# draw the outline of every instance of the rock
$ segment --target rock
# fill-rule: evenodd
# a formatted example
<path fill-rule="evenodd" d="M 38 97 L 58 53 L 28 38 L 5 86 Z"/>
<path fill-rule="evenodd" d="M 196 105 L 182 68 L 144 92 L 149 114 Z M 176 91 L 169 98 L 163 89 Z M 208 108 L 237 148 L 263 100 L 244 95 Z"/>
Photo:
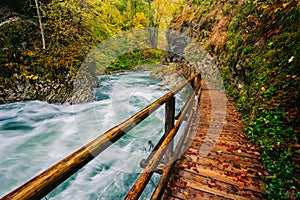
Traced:
<path fill-rule="evenodd" d="M 177 69 L 177 67 L 174 63 L 173 65 L 163 65 L 155 69 L 151 72 L 151 77 L 155 79 L 162 80 L 157 85 L 161 87 L 163 89 L 168 89 L 170 90 L 174 88 L 183 81 L 186 80 L 183 75 L 181 75 L 179 71 L 175 70 Z"/>

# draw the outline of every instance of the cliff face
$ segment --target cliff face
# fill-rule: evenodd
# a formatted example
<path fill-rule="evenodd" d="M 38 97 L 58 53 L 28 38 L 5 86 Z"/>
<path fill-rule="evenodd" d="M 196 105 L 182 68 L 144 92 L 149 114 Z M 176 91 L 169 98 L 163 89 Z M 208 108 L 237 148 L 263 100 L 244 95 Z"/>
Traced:
<path fill-rule="evenodd" d="M 229 96 L 235 100 L 240 112 L 247 124 L 247 131 L 250 141 L 261 148 L 262 160 L 268 169 L 270 175 L 265 177 L 266 183 L 265 192 L 266 198 L 283 199 L 295 199 L 300 198 L 299 169 L 299 127 L 300 121 L 299 117 L 300 87 L 300 26 L 299 22 L 300 14 L 300 3 L 295 0 L 256 1 L 222 0 L 218 1 L 204 0 L 191 0 L 186 5 L 181 14 L 173 20 L 172 28 L 184 32 L 199 42 L 206 50 L 215 55 Z"/>

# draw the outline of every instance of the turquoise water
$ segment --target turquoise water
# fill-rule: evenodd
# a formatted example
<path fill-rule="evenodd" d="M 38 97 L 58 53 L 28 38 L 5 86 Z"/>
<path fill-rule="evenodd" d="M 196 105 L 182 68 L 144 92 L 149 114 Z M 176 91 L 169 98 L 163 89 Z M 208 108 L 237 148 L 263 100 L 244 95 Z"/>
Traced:
<path fill-rule="evenodd" d="M 19 102 L 0 106 L 0 197 L 17 187 L 88 142 L 124 120 L 167 92 L 157 87 L 157 81 L 149 78 L 149 72 L 131 72 L 99 77 L 101 86 L 94 90 L 96 100 L 90 103 L 75 105 L 56 105 L 38 101 Z M 86 166 L 62 184 L 47 196 L 48 199 L 66 200 L 83 199 L 89 200 L 94 199 L 116 200 L 123 199 L 142 170 L 139 166 L 139 162 L 149 154 L 148 140 L 150 140 L 155 144 L 163 134 L 164 124 L 164 110 L 163 106 L 148 118 L 110 147 Z M 159 176 L 155 174 L 140 199 L 148 199 L 158 180 Z M 177 111 L 182 104 L 177 100 Z"/>

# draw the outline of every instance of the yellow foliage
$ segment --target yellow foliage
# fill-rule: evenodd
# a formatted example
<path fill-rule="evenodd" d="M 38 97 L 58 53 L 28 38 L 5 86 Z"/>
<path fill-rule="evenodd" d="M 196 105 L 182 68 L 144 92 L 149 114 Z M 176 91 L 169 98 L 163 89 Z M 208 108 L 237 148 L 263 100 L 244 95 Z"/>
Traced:
<path fill-rule="evenodd" d="M 286 8 L 286 7 L 289 3 L 290 2 L 282 4 L 282 7 L 285 8 Z"/>
<path fill-rule="evenodd" d="M 96 40 L 101 41 L 105 39 L 110 36 L 120 33 L 122 31 L 122 27 L 126 26 L 126 21 L 129 16 L 123 13 L 120 13 L 120 11 L 117 7 L 117 5 L 124 4 L 124 2 L 117 0 L 106 1 L 100 0 L 87 0 L 86 3 L 88 5 L 88 9 L 84 12 L 82 12 L 83 21 L 86 27 L 91 31 L 92 35 L 96 37 Z"/>
<path fill-rule="evenodd" d="M 133 20 L 133 27 L 135 28 L 139 28 L 148 26 L 149 22 L 148 18 L 146 17 L 144 13 L 140 12 L 136 13 L 136 14 Z"/>
<path fill-rule="evenodd" d="M 37 80 L 38 78 L 38 76 L 36 75 L 26 75 L 25 78 L 28 79 Z"/>
<path fill-rule="evenodd" d="M 10 62 L 11 63 L 5 63 L 6 68 L 7 67 L 11 67 L 15 65 L 14 64 Z"/>
<path fill-rule="evenodd" d="M 185 0 L 175 0 L 171 1 L 159 0 L 155 0 L 152 4 L 152 8 L 154 11 L 154 22 L 159 25 L 159 27 L 167 28 L 170 24 L 176 14 L 180 13 L 182 7 L 183 7 Z"/>
<path fill-rule="evenodd" d="M 26 50 L 25 53 L 25 55 L 30 56 L 34 56 L 36 53 L 35 52 L 30 50 Z"/>

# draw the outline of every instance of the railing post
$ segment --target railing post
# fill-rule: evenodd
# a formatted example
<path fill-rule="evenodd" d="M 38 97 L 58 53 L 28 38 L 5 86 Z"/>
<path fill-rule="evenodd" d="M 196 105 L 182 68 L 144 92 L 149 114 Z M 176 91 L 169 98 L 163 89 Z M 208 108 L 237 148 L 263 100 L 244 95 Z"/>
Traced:
<path fill-rule="evenodd" d="M 193 82 L 194 84 L 195 95 L 198 95 L 199 90 L 201 86 L 201 77 L 202 79 L 201 74 L 198 74 L 195 78 Z"/>
<path fill-rule="evenodd" d="M 166 100 L 165 107 L 165 138 L 167 135 L 174 126 L 175 118 L 175 98 L 174 96 L 167 101 Z M 173 152 L 173 145 L 174 147 L 173 141 L 171 141 L 168 148 L 167 149 L 166 154 L 167 158 L 170 158 L 172 156 Z"/>

